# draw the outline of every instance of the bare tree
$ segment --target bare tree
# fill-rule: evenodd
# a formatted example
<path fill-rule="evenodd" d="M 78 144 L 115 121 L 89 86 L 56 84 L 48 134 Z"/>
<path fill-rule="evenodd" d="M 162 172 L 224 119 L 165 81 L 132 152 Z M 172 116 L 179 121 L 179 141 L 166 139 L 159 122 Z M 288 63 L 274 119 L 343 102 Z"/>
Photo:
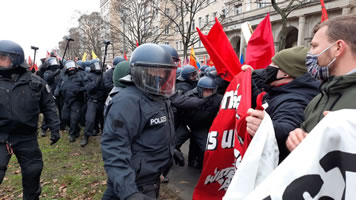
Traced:
<path fill-rule="evenodd" d="M 200 40 L 197 33 L 195 27 L 196 26 L 195 21 L 196 13 L 207 6 L 207 0 L 162 0 L 160 3 L 155 5 L 156 9 L 158 10 L 160 14 L 167 18 L 171 23 L 177 33 L 181 36 L 183 47 L 183 53 L 184 59 L 187 55 L 187 52 L 189 47 L 193 45 Z M 208 27 L 212 24 L 206 23 L 202 27 L 198 27 L 202 30 L 206 27 Z M 167 12 L 167 10 L 173 9 L 173 12 Z"/>
<path fill-rule="evenodd" d="M 122 42 L 123 47 L 123 52 L 127 52 L 129 50 L 133 51 L 136 47 L 136 43 L 141 44 L 149 42 L 156 43 L 162 36 L 163 31 L 157 32 L 157 28 L 155 26 L 156 14 L 153 8 L 153 0 L 137 0 L 133 1 L 129 0 L 118 0 L 113 3 L 113 10 L 119 15 L 118 23 L 108 22 L 112 33 L 109 40 L 114 40 Z"/>
<path fill-rule="evenodd" d="M 288 4 L 284 7 L 280 7 L 276 2 L 276 0 L 271 0 L 272 6 L 275 10 L 281 17 L 282 23 L 282 27 L 280 36 L 279 41 L 279 51 L 284 49 L 286 45 L 286 41 L 288 32 L 287 25 L 287 19 L 289 14 L 293 11 L 299 8 L 308 3 L 310 3 L 310 0 L 290 0 Z M 286 3 L 284 2 L 283 2 L 281 3 Z"/>

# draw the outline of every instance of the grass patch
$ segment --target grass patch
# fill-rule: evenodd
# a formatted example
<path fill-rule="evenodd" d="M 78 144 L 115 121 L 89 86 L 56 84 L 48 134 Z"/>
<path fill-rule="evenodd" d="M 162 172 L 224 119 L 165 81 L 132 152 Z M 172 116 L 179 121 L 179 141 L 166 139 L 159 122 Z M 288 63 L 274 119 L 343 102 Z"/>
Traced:
<path fill-rule="evenodd" d="M 89 144 L 83 148 L 79 145 L 81 137 L 73 143 L 69 143 L 68 132 L 62 132 L 60 140 L 53 146 L 49 145 L 50 141 L 49 136 L 45 137 L 39 137 L 38 139 L 43 156 L 44 166 L 41 177 L 42 192 L 40 198 L 51 200 L 55 199 L 66 200 L 100 200 L 106 188 L 106 181 L 107 177 L 104 169 L 103 164 L 100 146 L 100 136 L 93 137 L 89 138 Z M 7 171 L 3 182 L 0 186 L 0 200 L 4 199 L 9 200 L 22 199 L 22 179 L 20 167 L 14 154 L 9 163 Z M 174 200 L 178 200 L 177 193 L 167 188 L 166 184 L 161 184 L 160 199 Z"/>

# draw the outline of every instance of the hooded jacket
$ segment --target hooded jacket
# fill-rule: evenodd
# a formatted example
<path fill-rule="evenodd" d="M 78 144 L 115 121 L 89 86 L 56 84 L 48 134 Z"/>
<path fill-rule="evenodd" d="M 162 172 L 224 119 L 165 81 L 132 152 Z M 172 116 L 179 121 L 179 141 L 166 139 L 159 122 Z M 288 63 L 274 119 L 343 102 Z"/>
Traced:
<path fill-rule="evenodd" d="M 325 111 L 334 111 L 342 109 L 356 109 L 356 72 L 351 74 L 342 76 L 334 76 L 330 77 L 328 81 L 323 82 L 320 88 L 320 94 L 315 97 L 308 106 L 305 111 L 305 120 L 302 124 L 301 127 L 304 131 L 309 132 L 315 127 L 318 122 L 322 120 L 324 116 L 323 113 Z"/>

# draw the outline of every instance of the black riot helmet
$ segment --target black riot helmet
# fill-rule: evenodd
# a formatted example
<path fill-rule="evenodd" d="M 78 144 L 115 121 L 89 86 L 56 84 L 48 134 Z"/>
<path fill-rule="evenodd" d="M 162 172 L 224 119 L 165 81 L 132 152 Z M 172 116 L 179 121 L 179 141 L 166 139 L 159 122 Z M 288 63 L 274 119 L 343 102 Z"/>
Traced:
<path fill-rule="evenodd" d="M 177 49 L 175 49 L 169 45 L 165 44 L 161 44 L 160 46 L 164 49 L 171 55 L 173 60 L 177 66 L 180 64 L 180 59 L 177 51 L 175 50 Z"/>
<path fill-rule="evenodd" d="M 209 76 L 204 76 L 198 81 L 197 85 L 197 89 L 199 97 L 203 97 L 201 98 L 208 97 L 203 95 L 204 90 L 211 90 L 211 94 L 209 96 L 216 93 L 217 89 L 217 84 L 214 78 L 213 78 Z"/>
<path fill-rule="evenodd" d="M 90 72 L 101 73 L 102 71 L 102 65 L 100 60 L 98 59 L 93 59 L 92 61 L 91 59 L 90 66 Z"/>
<path fill-rule="evenodd" d="M 8 40 L 0 40 L 0 69 L 4 70 L 5 69 L 14 68 L 20 66 L 24 68 L 26 68 L 26 65 L 22 66 L 21 65 L 24 61 L 24 52 L 21 46 L 18 44 L 12 41 Z"/>
<path fill-rule="evenodd" d="M 113 62 L 113 67 L 114 67 L 118 64 L 123 61 L 126 61 L 124 60 L 126 59 L 121 56 L 116 56 L 113 60 L 112 64 Z"/>
<path fill-rule="evenodd" d="M 197 70 L 196 68 L 190 65 L 187 65 L 183 66 L 183 67 L 179 77 L 178 76 L 178 80 L 183 81 L 192 82 L 196 81 L 198 77 Z"/>
<path fill-rule="evenodd" d="M 200 76 L 201 79 L 205 74 L 204 71 L 205 73 L 205 69 L 206 69 L 210 66 L 204 65 L 202 66 L 201 66 L 199 70 L 200 72 L 199 76 Z"/>
<path fill-rule="evenodd" d="M 145 44 L 141 45 L 134 50 L 130 59 L 130 63 L 132 80 L 137 87 L 142 90 L 148 93 L 156 95 L 160 95 L 168 97 L 173 94 L 175 90 L 176 70 L 176 66 L 171 56 L 168 52 L 158 45 L 150 43 Z"/>

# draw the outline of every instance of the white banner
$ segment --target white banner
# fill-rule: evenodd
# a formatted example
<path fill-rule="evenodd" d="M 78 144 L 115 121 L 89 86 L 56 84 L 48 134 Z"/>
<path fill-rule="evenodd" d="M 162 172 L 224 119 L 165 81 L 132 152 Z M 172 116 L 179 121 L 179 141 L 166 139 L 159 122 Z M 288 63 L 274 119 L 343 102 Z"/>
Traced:
<path fill-rule="evenodd" d="M 356 200 L 356 110 L 347 109 L 329 113 L 309 134 L 306 138 L 266 179 L 253 192 L 248 195 L 246 199 L 251 200 L 277 200 L 281 199 L 285 200 L 332 199 L 338 200 L 343 199 Z"/>
<path fill-rule="evenodd" d="M 238 200 L 243 199 L 251 192 L 277 167 L 279 158 L 279 152 L 272 121 L 269 115 L 265 112 L 264 118 L 261 123 L 247 150 L 241 163 L 238 167 L 225 195 L 223 200 Z"/>

